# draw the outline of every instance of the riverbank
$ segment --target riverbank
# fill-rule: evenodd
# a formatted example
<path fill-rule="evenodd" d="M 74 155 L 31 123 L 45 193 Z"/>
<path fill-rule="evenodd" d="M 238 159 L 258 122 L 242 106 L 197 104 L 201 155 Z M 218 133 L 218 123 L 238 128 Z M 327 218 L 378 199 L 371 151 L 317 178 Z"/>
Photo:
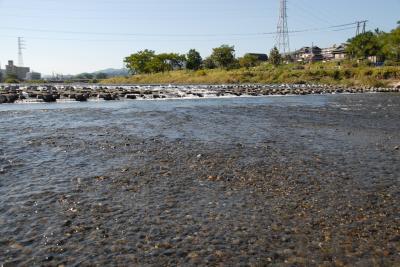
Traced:
<path fill-rule="evenodd" d="M 38 104 L 32 109 L 18 105 L 2 105 L 0 113 L 0 175 L 0 266 L 73 266 L 77 265 L 124 266 L 155 266 L 235 266 L 395 266 L 400 260 L 399 210 L 400 194 L 400 164 L 400 94 L 377 94 L 338 94 L 283 97 L 225 98 L 194 100 L 149 101 L 88 103 L 66 106 Z"/>
<path fill-rule="evenodd" d="M 348 87 L 357 86 L 361 87 L 365 86 L 378 87 L 391 87 L 395 83 L 400 81 L 400 67 L 353 67 L 344 63 L 340 66 L 327 63 L 322 64 L 302 65 L 289 64 L 277 67 L 268 64 L 248 69 L 244 69 L 224 70 L 220 69 L 191 71 L 183 70 L 161 73 L 138 75 L 127 77 L 117 77 L 104 80 L 100 83 L 107 84 L 211 84 L 241 84 L 245 83 L 264 84 L 284 83 L 295 84 L 313 84 L 338 85 Z"/>

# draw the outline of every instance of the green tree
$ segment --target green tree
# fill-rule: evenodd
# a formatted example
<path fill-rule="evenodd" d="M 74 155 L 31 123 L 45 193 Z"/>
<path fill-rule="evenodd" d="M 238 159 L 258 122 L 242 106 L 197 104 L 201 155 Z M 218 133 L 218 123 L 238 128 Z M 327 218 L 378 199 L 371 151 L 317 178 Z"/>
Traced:
<path fill-rule="evenodd" d="M 184 55 L 179 54 L 175 53 L 168 53 L 170 54 L 165 54 L 164 61 L 167 65 L 168 64 L 170 69 L 173 70 L 181 69 L 184 67 L 186 60 L 186 56 Z"/>
<path fill-rule="evenodd" d="M 137 74 L 148 73 L 152 72 L 152 65 L 154 65 L 154 61 L 153 63 L 150 62 L 154 60 L 155 56 L 156 58 L 155 51 L 150 50 L 146 49 L 133 54 L 132 54 L 124 59 L 126 66 L 133 74 Z"/>
<path fill-rule="evenodd" d="M 249 68 L 254 67 L 260 64 L 260 60 L 259 62 L 258 57 L 250 54 L 245 54 L 244 56 L 238 59 L 240 66 L 245 68 Z"/>
<path fill-rule="evenodd" d="M 278 47 L 275 47 L 270 51 L 269 60 L 271 63 L 272 64 L 276 66 L 280 65 L 282 61 L 282 56 L 277 48 Z"/>
<path fill-rule="evenodd" d="M 213 49 L 213 54 L 212 52 L 211 58 L 216 65 L 218 67 L 227 69 L 231 67 L 235 64 L 235 51 L 234 46 L 224 45 L 221 46 Z"/>
<path fill-rule="evenodd" d="M 161 53 L 163 54 L 155 55 L 155 56 L 150 62 L 150 68 L 151 72 L 164 72 L 173 70 L 182 69 L 186 60 L 186 59 L 185 55 L 182 55 L 174 53 Z"/>
<path fill-rule="evenodd" d="M 355 37 L 348 40 L 347 53 L 353 58 L 366 58 L 370 56 L 377 56 L 382 54 L 382 45 L 378 37 L 382 33 L 374 33 L 370 31 L 363 34 L 361 34 Z"/>
<path fill-rule="evenodd" d="M 383 40 L 382 50 L 385 57 L 385 58 L 389 60 L 400 61 L 400 27 L 398 27 L 389 33 L 384 35 L 381 39 L 382 40 Z"/>
<path fill-rule="evenodd" d="M 199 52 L 198 52 L 194 49 L 190 49 L 186 56 L 187 61 L 186 64 L 186 68 L 192 70 L 197 70 L 201 68 L 202 60 L 202 58 Z"/>
<path fill-rule="evenodd" d="M 5 83 L 19 83 L 20 81 L 17 76 L 18 75 L 12 74 L 7 74 L 5 78 Z"/>
<path fill-rule="evenodd" d="M 155 52 L 151 50 L 147 50 L 140 51 L 125 58 L 124 62 L 125 62 L 128 69 L 134 74 L 153 73 L 169 71 L 183 68 L 186 59 L 185 55 L 175 54 L 177 53 L 169 53 L 155 54 Z"/>
<path fill-rule="evenodd" d="M 164 62 L 163 55 L 157 56 L 156 54 L 150 61 L 146 63 L 146 72 L 143 73 L 155 73 L 169 71 L 169 65 Z"/>
<path fill-rule="evenodd" d="M 205 69 L 215 69 L 217 67 L 214 61 L 211 57 L 208 57 L 204 59 L 202 64 Z"/>

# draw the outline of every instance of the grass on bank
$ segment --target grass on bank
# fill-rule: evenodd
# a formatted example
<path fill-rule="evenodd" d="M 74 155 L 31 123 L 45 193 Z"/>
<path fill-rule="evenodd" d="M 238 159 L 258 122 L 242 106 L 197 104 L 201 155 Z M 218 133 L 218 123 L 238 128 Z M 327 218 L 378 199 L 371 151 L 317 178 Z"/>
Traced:
<path fill-rule="evenodd" d="M 327 63 L 317 63 L 304 65 L 296 64 L 289 64 L 276 67 L 270 64 L 266 63 L 256 67 L 247 69 L 244 68 L 231 70 L 215 69 L 204 69 L 196 71 L 182 70 L 160 73 L 136 75 L 125 77 L 118 77 L 102 80 L 102 84 L 227 84 L 250 83 L 296 83 L 300 84 L 311 83 L 352 86 L 366 86 L 383 87 L 388 86 L 392 83 L 400 80 L 400 66 L 371 67 L 350 62 L 343 62 L 339 65 L 333 62 Z"/>

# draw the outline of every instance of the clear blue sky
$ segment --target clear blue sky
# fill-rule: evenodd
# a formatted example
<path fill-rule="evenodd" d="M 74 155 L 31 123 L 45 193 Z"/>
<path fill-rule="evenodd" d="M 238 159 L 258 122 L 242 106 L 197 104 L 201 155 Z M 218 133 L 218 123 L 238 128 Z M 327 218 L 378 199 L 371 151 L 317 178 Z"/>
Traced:
<path fill-rule="evenodd" d="M 267 52 L 274 46 L 274 35 L 251 35 L 255 34 L 276 31 L 278 15 L 279 0 L 91 0 L 0 0 L 0 61 L 3 67 L 8 59 L 18 61 L 17 52 L 17 36 L 25 37 L 27 48 L 24 52 L 25 65 L 45 74 L 57 73 L 72 74 L 83 72 L 90 72 L 110 67 L 121 68 L 123 58 L 131 53 L 147 48 L 160 52 L 173 52 L 186 53 L 191 47 L 199 50 L 203 57 L 208 56 L 213 48 L 223 44 L 235 45 L 237 55 L 240 56 L 247 52 Z M 378 27 L 382 30 L 388 31 L 396 26 L 396 22 L 400 19 L 400 0 L 337 0 L 333 1 L 323 0 L 288 0 L 289 29 L 294 30 L 321 28 L 343 24 L 365 19 L 369 20 L 367 28 L 372 30 Z M 291 50 L 313 44 L 324 47 L 345 41 L 355 33 L 355 28 L 342 31 L 322 30 L 291 35 Z"/>

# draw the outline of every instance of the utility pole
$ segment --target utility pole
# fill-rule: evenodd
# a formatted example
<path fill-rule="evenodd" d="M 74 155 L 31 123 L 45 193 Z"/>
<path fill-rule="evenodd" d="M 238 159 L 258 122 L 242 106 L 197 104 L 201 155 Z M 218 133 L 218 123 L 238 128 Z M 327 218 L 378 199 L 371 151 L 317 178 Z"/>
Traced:
<path fill-rule="evenodd" d="M 23 37 L 18 37 L 18 64 L 21 68 L 24 65 L 23 56 L 22 50 L 26 49 L 25 45 L 25 41 L 24 41 Z"/>
<path fill-rule="evenodd" d="M 357 24 L 356 36 L 360 35 L 361 34 L 365 34 L 366 30 L 366 24 L 368 21 L 369 20 L 365 20 L 361 21 L 358 21 L 356 22 Z M 361 24 L 362 26 L 362 32 L 360 32 L 361 30 Z"/>
<path fill-rule="evenodd" d="M 313 41 L 312 43 L 311 48 L 310 54 L 311 52 L 310 62 L 309 62 L 311 66 L 312 60 L 313 62 L 314 53 L 313 49 L 314 45 Z"/>
<path fill-rule="evenodd" d="M 289 54 L 290 52 L 289 33 L 288 29 L 287 8 L 287 0 L 278 0 L 280 1 L 280 5 L 279 18 L 277 29 L 276 44 L 276 46 L 283 55 Z"/>
<path fill-rule="evenodd" d="M 357 37 L 360 33 L 360 23 L 361 22 L 357 21 L 357 26 L 356 35 Z"/>

